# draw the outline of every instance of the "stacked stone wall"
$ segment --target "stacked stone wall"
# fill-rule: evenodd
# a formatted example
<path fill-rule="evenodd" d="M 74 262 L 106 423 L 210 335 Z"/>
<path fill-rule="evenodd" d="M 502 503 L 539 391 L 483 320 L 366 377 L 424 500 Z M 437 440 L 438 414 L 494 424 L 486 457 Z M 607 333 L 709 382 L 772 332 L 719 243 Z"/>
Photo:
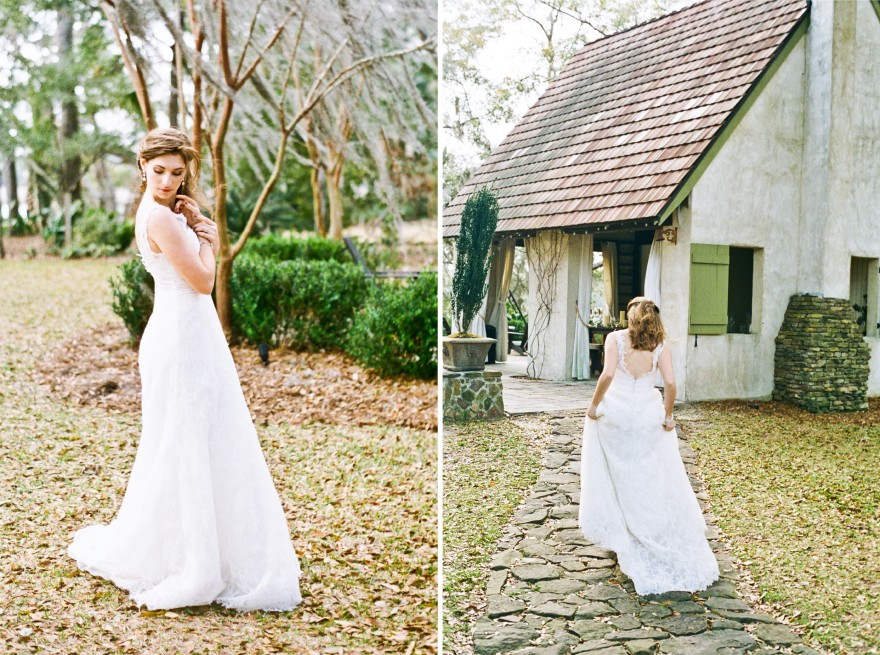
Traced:
<path fill-rule="evenodd" d="M 500 371 L 444 371 L 443 380 L 443 416 L 445 421 L 456 422 L 475 420 L 500 418 L 504 416 L 501 375 Z"/>
<path fill-rule="evenodd" d="M 867 409 L 867 391 L 870 352 L 857 323 L 855 314 L 848 300 L 807 295 L 791 296 L 776 342 L 774 385 L 773 398 L 793 404 L 815 413 L 844 412 Z"/>

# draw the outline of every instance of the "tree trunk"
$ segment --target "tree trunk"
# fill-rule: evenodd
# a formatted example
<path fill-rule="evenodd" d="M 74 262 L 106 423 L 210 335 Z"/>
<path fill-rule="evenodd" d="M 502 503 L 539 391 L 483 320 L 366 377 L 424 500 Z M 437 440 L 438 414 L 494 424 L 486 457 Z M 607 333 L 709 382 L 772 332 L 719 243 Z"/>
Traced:
<path fill-rule="evenodd" d="M 219 250 L 215 284 L 216 307 L 221 325 L 228 343 L 232 338 L 232 310 L 230 284 L 234 257 L 232 251 L 228 229 L 227 204 L 227 191 L 223 140 L 222 134 L 219 139 L 215 135 L 207 140 L 211 146 L 212 170 L 215 195 L 212 219 L 217 225 L 219 240 Z M 231 106 L 226 106 L 226 111 L 231 114 Z"/>
<path fill-rule="evenodd" d="M 172 44 L 171 49 L 172 56 L 170 70 L 170 90 L 168 111 L 169 123 L 170 127 L 180 127 L 180 123 L 178 119 L 179 113 L 178 91 L 179 89 L 177 75 L 177 49 L 176 45 Z"/>
<path fill-rule="evenodd" d="M 115 192 L 111 177 L 108 170 L 105 157 L 99 157 L 95 162 L 95 172 L 99 187 L 100 205 L 103 210 L 109 212 L 116 212 L 116 207 Z"/>
<path fill-rule="evenodd" d="M 340 240 L 343 238 L 343 209 L 341 187 L 341 181 L 344 157 L 341 152 L 335 154 L 333 167 L 327 172 L 327 187 L 329 206 L 330 238 Z"/>
<path fill-rule="evenodd" d="M 316 235 L 320 237 L 326 237 L 326 228 L 324 216 L 323 205 L 324 200 L 321 185 L 321 169 L 319 165 L 312 166 L 310 179 L 313 202 L 313 212 Z"/>
<path fill-rule="evenodd" d="M 70 247 L 72 244 L 72 216 L 71 205 L 72 195 L 68 192 L 64 192 L 62 195 L 62 206 L 64 222 L 65 247 Z"/>
<path fill-rule="evenodd" d="M 8 218 L 13 221 L 20 217 L 20 210 L 18 198 L 18 188 L 17 171 L 15 159 L 12 157 L 5 162 L 3 169 L 3 185 L 6 190 L 9 213 Z"/>
<path fill-rule="evenodd" d="M 79 120 L 74 85 L 70 84 L 64 91 L 63 100 L 61 104 L 61 140 L 62 152 L 68 142 L 79 130 Z M 61 166 L 61 192 L 70 194 L 73 201 L 81 198 L 81 162 L 78 154 L 69 154 L 63 160 Z M 59 57 L 62 62 L 71 61 L 73 52 L 73 17 L 71 9 L 62 4 L 58 12 L 58 41 Z"/>
<path fill-rule="evenodd" d="M 2 206 L 2 202 L 0 202 L 0 259 L 5 259 L 5 252 L 3 240 L 3 227 Z M 0 190 L 2 190 L 5 185 L 4 182 L 5 175 L 0 175 Z M 12 194 L 7 193 L 7 199 L 11 200 Z M 9 215 L 10 219 L 12 216 L 11 209 Z M 5 166 L 3 171 L 5 174 Z"/>
<path fill-rule="evenodd" d="M 228 343 L 232 341 L 232 315 L 231 288 L 231 278 L 233 266 L 233 259 L 230 252 L 224 257 L 222 250 L 217 264 L 215 285 L 216 295 L 216 306 L 221 325 Z"/>

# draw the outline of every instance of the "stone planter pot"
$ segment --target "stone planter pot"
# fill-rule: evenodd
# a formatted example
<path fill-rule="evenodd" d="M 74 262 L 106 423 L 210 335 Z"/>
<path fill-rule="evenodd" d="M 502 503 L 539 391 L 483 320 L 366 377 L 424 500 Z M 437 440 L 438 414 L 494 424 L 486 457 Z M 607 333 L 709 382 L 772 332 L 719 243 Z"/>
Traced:
<path fill-rule="evenodd" d="M 454 371 L 464 371 L 483 370 L 488 352 L 493 343 L 497 343 L 496 339 L 481 337 L 474 338 L 458 337 L 444 337 L 442 341 L 443 345 L 443 368 Z"/>

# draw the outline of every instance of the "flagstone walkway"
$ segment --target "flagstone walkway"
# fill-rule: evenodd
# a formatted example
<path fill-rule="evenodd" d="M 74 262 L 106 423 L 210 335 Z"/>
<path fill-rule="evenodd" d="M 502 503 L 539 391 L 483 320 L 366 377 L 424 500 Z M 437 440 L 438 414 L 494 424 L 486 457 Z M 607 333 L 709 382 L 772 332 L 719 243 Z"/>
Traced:
<path fill-rule="evenodd" d="M 581 410 L 585 414 L 589 406 L 596 383 L 596 379 L 580 381 L 571 380 L 563 381 L 554 381 L 539 379 L 529 379 L 527 375 L 527 357 L 510 354 L 506 362 L 487 365 L 486 369 L 502 372 L 504 410 L 511 415 L 560 411 Z"/>
<path fill-rule="evenodd" d="M 738 597 L 735 581 L 740 574 L 719 539 L 713 518 L 707 513 L 710 542 L 718 559 L 722 578 L 706 591 L 697 593 L 677 592 L 645 597 L 636 595 L 632 583 L 617 567 L 614 554 L 588 542 L 577 529 L 582 412 L 556 412 L 550 416 L 553 434 L 536 487 L 519 508 L 499 544 L 499 551 L 490 564 L 487 616 L 478 620 L 473 633 L 475 655 L 567 655 L 585 653 L 592 655 L 766 655 L 773 654 L 822 655 L 802 643 L 795 633 L 768 614 L 756 611 Z M 679 448 L 698 498 L 705 511 L 706 495 L 694 473 L 694 452 L 679 431 Z"/>

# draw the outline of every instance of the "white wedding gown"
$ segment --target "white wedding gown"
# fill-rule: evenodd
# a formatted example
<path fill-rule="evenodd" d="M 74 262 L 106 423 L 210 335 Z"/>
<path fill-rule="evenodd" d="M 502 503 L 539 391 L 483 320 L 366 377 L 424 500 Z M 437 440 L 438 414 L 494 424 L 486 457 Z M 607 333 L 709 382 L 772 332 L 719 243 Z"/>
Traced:
<path fill-rule="evenodd" d="M 151 252 L 147 237 L 147 221 L 159 205 L 146 196 L 136 215 L 136 242 L 145 266 L 155 279 L 155 305 L 139 346 L 139 365 L 142 384 L 142 434 L 125 495 L 115 519 L 108 525 L 93 525 L 78 531 L 67 551 L 82 569 L 109 580 L 129 592 L 134 602 L 151 610 L 218 603 L 237 610 L 290 610 L 300 602 L 299 580 L 300 569 L 280 500 L 270 475 L 211 296 L 195 292 L 161 253 Z M 181 215 L 177 215 L 195 254 L 199 250 L 198 238 Z"/>
<path fill-rule="evenodd" d="M 653 386 L 662 343 L 654 350 L 651 370 L 635 378 L 630 373 L 625 362 L 625 330 L 608 335 L 618 341 L 618 360 L 615 375 L 596 411 L 599 420 L 585 419 L 582 451 L 579 523 L 583 534 L 593 542 L 616 553 L 621 570 L 631 578 L 638 594 L 655 594 L 670 591 L 700 591 L 711 585 L 719 576 L 718 564 L 705 536 L 706 524 L 679 453 L 676 430 L 666 431 L 662 426 L 665 413 L 661 393 Z"/>

